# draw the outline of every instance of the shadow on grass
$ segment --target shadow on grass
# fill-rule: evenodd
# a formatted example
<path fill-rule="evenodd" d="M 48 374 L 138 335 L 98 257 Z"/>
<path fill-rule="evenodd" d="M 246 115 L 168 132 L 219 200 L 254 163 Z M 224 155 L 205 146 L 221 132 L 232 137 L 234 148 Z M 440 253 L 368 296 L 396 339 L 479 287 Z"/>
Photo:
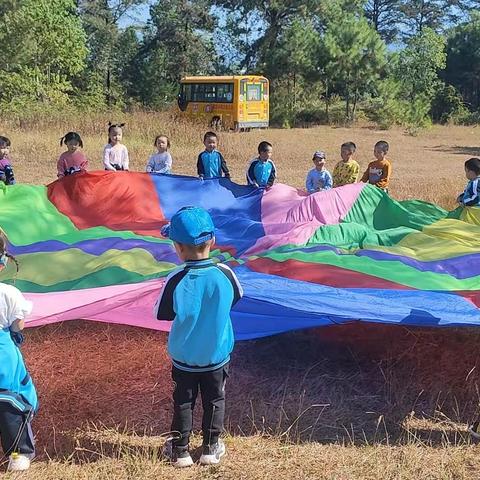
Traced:
<path fill-rule="evenodd" d="M 454 146 L 440 145 L 429 148 L 429 150 L 436 152 L 442 152 L 449 153 L 457 155 L 463 155 L 473 157 L 480 157 L 480 147 L 462 146 Z"/>
<path fill-rule="evenodd" d="M 270 434 L 288 442 L 313 442 L 361 445 L 370 444 L 402 445 L 413 442 L 429 445 L 462 444 L 469 442 L 465 434 L 465 424 L 476 412 L 479 396 L 477 391 L 480 335 L 471 329 L 417 329 L 369 324 L 352 324 L 321 329 L 295 332 L 271 338 L 237 343 L 231 364 L 231 374 L 227 387 L 227 432 L 233 435 Z M 166 334 L 128 327 L 76 321 L 29 330 L 25 355 L 40 394 L 41 409 L 34 423 L 40 453 L 61 458 L 73 455 L 89 462 L 99 455 L 99 447 L 106 454 L 115 456 L 119 446 L 158 453 L 169 429 L 172 408 L 171 399 L 170 363 L 166 353 Z M 201 408 L 196 408 L 195 429 L 200 430 Z"/>

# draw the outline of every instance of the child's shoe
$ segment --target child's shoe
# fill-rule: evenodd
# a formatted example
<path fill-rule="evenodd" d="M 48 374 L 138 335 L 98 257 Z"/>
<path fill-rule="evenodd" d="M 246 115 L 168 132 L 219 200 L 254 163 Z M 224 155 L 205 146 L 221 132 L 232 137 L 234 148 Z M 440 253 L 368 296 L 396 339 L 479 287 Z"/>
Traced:
<path fill-rule="evenodd" d="M 218 442 L 212 445 L 203 445 L 203 452 L 200 458 L 200 463 L 203 465 L 211 465 L 218 464 L 221 458 L 226 452 L 226 448 L 224 442 L 219 438 Z"/>
<path fill-rule="evenodd" d="M 168 440 L 165 444 L 163 450 L 163 456 L 169 460 L 173 466 L 177 468 L 181 468 L 188 467 L 193 465 L 193 461 L 187 448 L 174 447 L 172 441 Z"/>
<path fill-rule="evenodd" d="M 9 461 L 7 469 L 9 471 L 24 471 L 29 469 L 30 465 L 30 459 L 28 456 L 17 453 L 12 453 L 9 458 Z"/>
<path fill-rule="evenodd" d="M 479 425 L 480 427 L 480 421 L 476 420 L 473 424 L 468 427 L 468 431 L 472 436 L 474 438 L 478 440 L 480 440 L 480 430 Z"/>

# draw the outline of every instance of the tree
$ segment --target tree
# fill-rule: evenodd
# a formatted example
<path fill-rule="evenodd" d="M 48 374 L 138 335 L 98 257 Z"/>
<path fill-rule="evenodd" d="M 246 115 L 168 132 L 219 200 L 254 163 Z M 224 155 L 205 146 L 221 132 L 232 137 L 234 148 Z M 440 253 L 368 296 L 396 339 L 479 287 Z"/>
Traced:
<path fill-rule="evenodd" d="M 46 101 L 71 91 L 71 80 L 84 69 L 87 51 L 86 46 L 86 37 L 77 14 L 73 0 L 25 0 L 15 9 L 8 11 L 1 19 L 0 41 L 3 53 L 3 67 L 7 75 L 2 75 L 0 82 L 0 99 L 7 102 L 15 97 L 26 96 Z"/>
<path fill-rule="evenodd" d="M 316 65 L 316 61 L 315 54 L 318 48 L 319 36 L 313 25 L 312 21 L 307 18 L 298 17 L 294 19 L 288 27 L 282 32 L 278 41 L 278 46 L 265 60 L 266 69 L 277 80 L 286 80 L 286 94 L 281 103 L 287 107 L 288 117 L 288 123 L 294 124 L 297 111 L 297 99 L 299 95 L 299 83 L 314 72 Z"/>
<path fill-rule="evenodd" d="M 88 60 L 88 71 L 85 75 L 90 79 L 97 79 L 101 81 L 106 103 L 110 105 L 122 101 L 124 92 L 118 73 L 122 70 L 118 53 L 122 48 L 121 41 L 125 39 L 121 34 L 120 23 L 134 7 L 144 4 L 146 0 L 77 0 L 78 6 L 85 30 L 88 36 L 89 55 Z M 84 84 L 89 82 L 84 79 Z M 133 40 L 130 35 L 129 40 Z"/>
<path fill-rule="evenodd" d="M 318 2 L 313 0 L 216 0 L 215 5 L 221 8 L 228 14 L 240 12 L 243 17 L 250 16 L 256 20 L 257 24 L 262 26 L 258 30 L 258 38 L 249 44 L 244 44 L 245 54 L 240 66 L 255 65 L 266 75 L 272 77 L 271 73 L 268 69 L 271 64 L 267 59 L 279 44 L 282 33 L 288 27 L 295 18 L 304 17 L 313 17 L 320 7 Z M 235 28 L 230 32 L 231 36 L 236 34 Z"/>
<path fill-rule="evenodd" d="M 466 8 L 468 8 L 467 4 L 469 0 L 402 0 L 401 10 L 403 17 L 402 21 L 406 28 L 406 32 L 407 37 L 421 33 L 425 27 L 438 31 L 446 27 L 447 23 L 455 22 Z"/>
<path fill-rule="evenodd" d="M 436 86 L 439 80 L 438 76 L 438 72 L 445 67 L 446 56 L 445 47 L 445 41 L 443 37 L 435 32 L 430 28 L 424 28 L 422 32 L 411 38 L 408 43 L 406 48 L 400 52 L 396 71 L 396 76 L 401 82 L 403 86 L 404 95 L 406 99 L 413 99 L 417 96 L 424 95 L 430 98 L 434 95 Z"/>
<path fill-rule="evenodd" d="M 143 43 L 137 59 L 142 80 L 141 100 L 151 106 L 161 106 L 171 101 L 178 89 L 178 81 L 182 76 L 191 75 L 211 74 L 215 72 L 215 66 L 217 62 L 216 52 L 212 40 L 212 33 L 215 26 L 215 19 L 210 13 L 210 4 L 208 0 L 160 0 L 150 8 L 150 20 L 145 31 Z"/>
<path fill-rule="evenodd" d="M 443 75 L 446 82 L 456 87 L 469 107 L 475 110 L 480 107 L 480 13 L 476 12 L 472 12 L 470 21 L 456 27 L 451 31 L 448 37 L 446 51 L 446 69 Z"/>
<path fill-rule="evenodd" d="M 364 17 L 359 17 L 352 13 L 345 13 L 339 18 L 329 22 L 324 39 L 324 44 L 328 59 L 325 69 L 328 80 L 344 95 L 346 102 L 346 119 L 350 122 L 354 121 L 358 100 L 367 92 L 373 89 L 381 74 L 386 62 L 386 45 L 372 28 Z"/>
<path fill-rule="evenodd" d="M 425 126 L 430 122 L 429 116 L 436 90 L 440 83 L 438 72 L 445 67 L 446 54 L 445 49 L 445 41 L 443 37 L 435 32 L 430 28 L 425 27 L 421 32 L 410 39 L 406 48 L 399 53 L 394 75 L 399 84 L 399 100 L 403 101 L 405 106 L 405 122 L 411 127 L 412 131 Z"/>
<path fill-rule="evenodd" d="M 368 0 L 365 4 L 365 16 L 373 27 L 379 34 L 386 43 L 390 43 L 394 41 L 398 33 L 400 20 L 400 12 L 401 0 Z"/>

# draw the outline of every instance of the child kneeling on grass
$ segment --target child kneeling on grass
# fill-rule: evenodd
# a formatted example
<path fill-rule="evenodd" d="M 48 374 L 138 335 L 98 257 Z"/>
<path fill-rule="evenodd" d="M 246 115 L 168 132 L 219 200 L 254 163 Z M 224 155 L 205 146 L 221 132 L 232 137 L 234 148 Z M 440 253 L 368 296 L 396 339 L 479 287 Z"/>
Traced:
<path fill-rule="evenodd" d="M 27 470 L 35 453 L 31 422 L 38 405 L 36 391 L 25 365 L 19 346 L 22 342 L 23 338 L 20 332 L 24 327 L 24 318 L 30 313 L 32 306 L 16 287 L 0 282 L 0 429 L 0 438 L 3 450 L 5 456 L 9 456 L 8 470 L 15 471 Z M 0 230 L 0 271 L 5 269 L 10 259 L 17 263 L 15 259 L 6 251 L 7 247 L 6 238 Z"/>
<path fill-rule="evenodd" d="M 480 207 L 480 158 L 471 158 L 465 162 L 465 176 L 469 181 L 463 193 L 457 198 L 457 202 L 462 206 L 473 206 Z"/>
<path fill-rule="evenodd" d="M 225 384 L 228 377 L 228 367 L 234 339 L 230 310 L 243 294 L 242 289 L 234 273 L 225 265 L 213 262 L 209 257 L 210 250 L 215 240 L 213 222 L 208 212 L 199 207 L 184 207 L 173 216 L 170 224 L 162 228 L 162 235 L 173 240 L 176 252 L 185 265 L 173 271 L 167 278 L 153 311 L 157 319 L 174 321 L 168 339 L 168 352 L 172 360 L 172 377 L 175 386 L 173 393 L 174 410 L 171 430 L 177 435 L 165 444 L 164 452 L 175 467 L 187 467 L 193 464 L 189 451 L 189 439 L 193 424 L 193 412 L 199 389 L 201 394 L 203 409 L 202 429 L 203 433 L 203 448 L 200 463 L 204 465 L 217 464 L 225 453 L 225 445 L 219 437 L 224 427 L 225 403 Z"/>

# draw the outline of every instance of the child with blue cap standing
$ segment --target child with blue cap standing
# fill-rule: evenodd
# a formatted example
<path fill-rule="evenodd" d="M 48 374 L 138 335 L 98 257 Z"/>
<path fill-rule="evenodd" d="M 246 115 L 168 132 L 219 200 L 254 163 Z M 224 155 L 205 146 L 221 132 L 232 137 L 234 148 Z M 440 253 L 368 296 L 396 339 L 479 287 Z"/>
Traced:
<path fill-rule="evenodd" d="M 192 431 L 194 406 L 199 390 L 202 398 L 203 412 L 202 426 L 203 434 L 203 448 L 200 463 L 206 465 L 217 464 L 225 453 L 225 445 L 219 437 L 223 429 L 225 410 L 225 385 L 228 374 L 228 367 L 234 339 L 230 310 L 244 293 L 233 271 L 225 265 L 213 262 L 208 256 L 215 239 L 214 225 L 208 212 L 200 207 L 183 207 L 172 218 L 170 224 L 162 228 L 162 235 L 173 240 L 177 255 L 185 264 L 171 273 L 167 278 L 153 311 L 157 319 L 174 321 L 168 339 L 168 352 L 172 360 L 172 376 L 175 386 L 173 394 L 174 410 L 171 430 L 178 435 L 165 444 L 165 453 L 176 467 L 187 467 L 193 464 L 189 451 L 189 438 Z"/>

